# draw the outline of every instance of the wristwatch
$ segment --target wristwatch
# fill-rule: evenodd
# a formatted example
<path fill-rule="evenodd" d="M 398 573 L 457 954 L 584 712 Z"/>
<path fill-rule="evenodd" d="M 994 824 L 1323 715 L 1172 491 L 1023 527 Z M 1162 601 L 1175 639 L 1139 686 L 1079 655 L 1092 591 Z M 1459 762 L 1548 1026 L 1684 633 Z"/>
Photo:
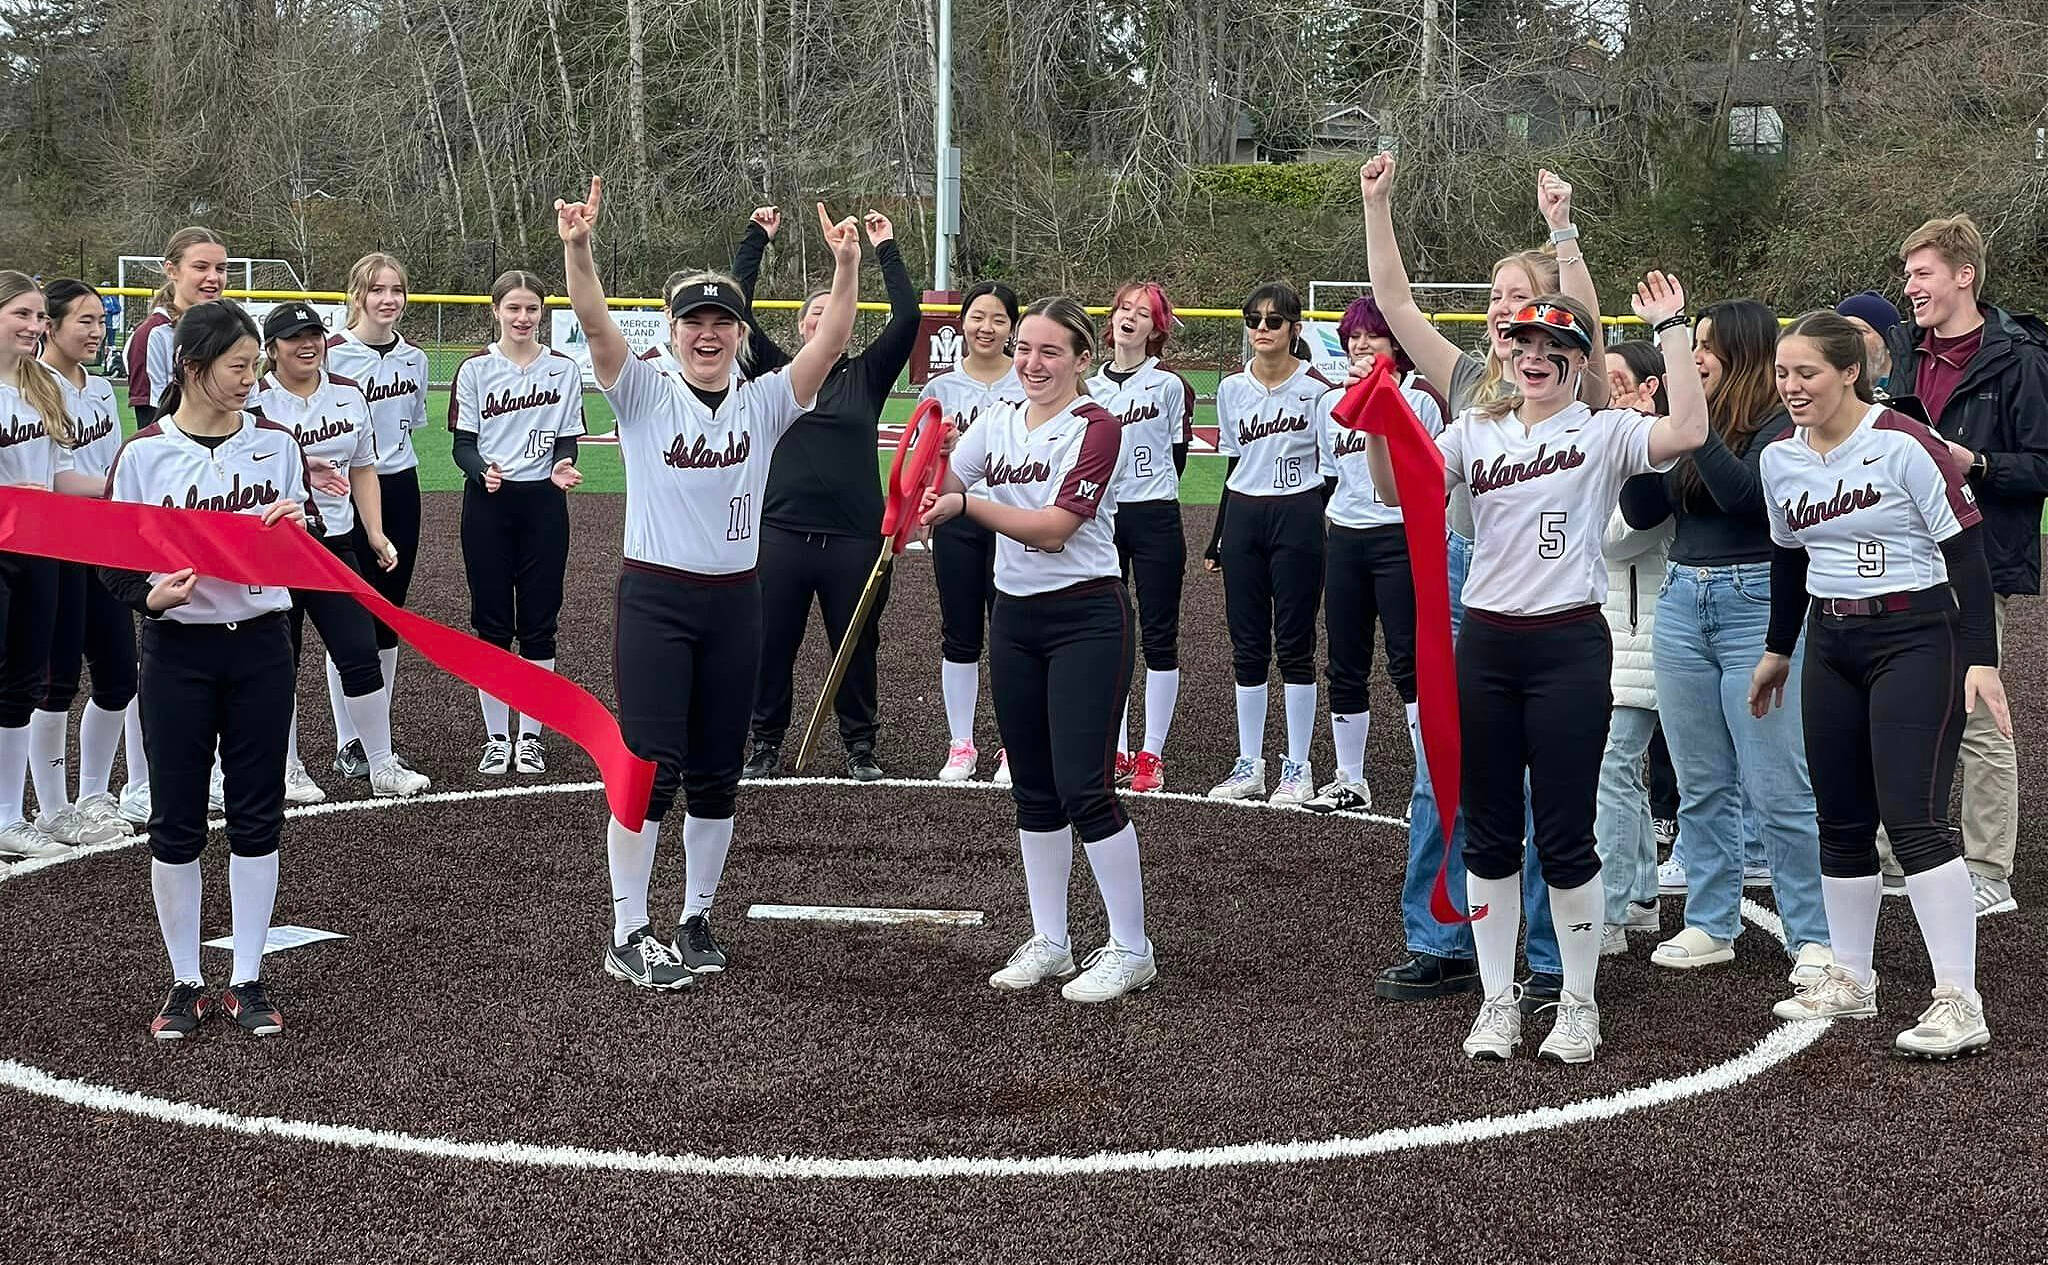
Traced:
<path fill-rule="evenodd" d="M 1575 224 L 1569 224 L 1560 229 L 1553 230 L 1550 235 L 1550 240 L 1553 245 L 1561 245 L 1566 242 L 1576 239 L 1580 236 L 1580 231 Z"/>

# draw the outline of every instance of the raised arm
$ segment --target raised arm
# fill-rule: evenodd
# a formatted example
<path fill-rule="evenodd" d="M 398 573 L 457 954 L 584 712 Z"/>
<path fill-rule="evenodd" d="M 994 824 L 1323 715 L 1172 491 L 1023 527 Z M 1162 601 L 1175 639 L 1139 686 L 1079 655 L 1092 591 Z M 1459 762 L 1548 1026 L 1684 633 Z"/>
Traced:
<path fill-rule="evenodd" d="M 1594 317 L 1591 369 L 1600 370 L 1582 375 L 1579 396 L 1594 411 L 1606 407 L 1609 399 L 1609 382 L 1603 369 L 1605 336 L 1596 288 L 1585 260 L 1582 239 L 1572 217 L 1572 186 L 1546 169 L 1538 169 L 1537 205 L 1550 231 L 1552 245 L 1557 249 L 1561 292 L 1585 305 Z"/>
<path fill-rule="evenodd" d="M 870 397 L 880 404 L 899 376 L 912 353 L 922 316 L 919 292 L 894 240 L 892 222 L 878 212 L 869 211 L 863 220 L 881 270 L 890 306 L 889 322 L 858 358 Z"/>
<path fill-rule="evenodd" d="M 756 209 L 751 216 L 748 228 L 733 256 L 732 271 L 751 310 L 762 259 L 780 224 L 779 208 L 769 206 Z M 789 363 L 791 356 L 755 322 L 749 321 L 749 344 L 752 355 L 752 373 L 756 375 L 770 372 Z"/>
<path fill-rule="evenodd" d="M 615 383 L 631 352 L 624 335 L 609 312 L 605 295 L 595 267 L 591 239 L 601 206 L 602 177 L 593 176 L 586 201 L 572 204 L 557 198 L 558 233 L 564 244 L 565 272 L 569 297 L 590 350 L 597 385 L 607 389 Z"/>
<path fill-rule="evenodd" d="M 1639 285 L 1633 304 L 1636 315 L 1658 333 L 1658 343 L 1666 365 L 1665 383 L 1671 411 L 1653 422 L 1648 439 L 1649 462 L 1660 467 L 1701 447 L 1709 432 L 1707 405 L 1703 385 L 1693 357 L 1690 328 L 1684 319 L 1685 295 L 1678 278 L 1652 270 Z"/>
<path fill-rule="evenodd" d="M 814 405 L 818 390 L 851 336 L 857 305 L 860 252 L 858 227 L 851 216 L 834 224 L 822 203 L 816 204 L 823 235 L 832 252 L 835 266 L 833 282 L 813 335 L 789 364 L 790 386 L 797 402 L 806 409 Z"/>
<path fill-rule="evenodd" d="M 1393 228 L 1390 201 L 1395 165 L 1394 156 L 1381 152 L 1361 167 L 1360 177 L 1368 257 L 1368 273 L 1373 295 L 1401 347 L 1429 381 L 1448 396 L 1453 371 L 1463 353 L 1422 313 L 1413 296 Z"/>

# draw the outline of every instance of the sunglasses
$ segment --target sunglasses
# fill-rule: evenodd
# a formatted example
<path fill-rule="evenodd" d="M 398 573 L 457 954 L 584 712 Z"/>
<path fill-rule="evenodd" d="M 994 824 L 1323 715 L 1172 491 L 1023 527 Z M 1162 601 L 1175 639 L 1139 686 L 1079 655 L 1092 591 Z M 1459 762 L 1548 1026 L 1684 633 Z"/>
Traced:
<path fill-rule="evenodd" d="M 1250 330 L 1263 329 L 1269 331 L 1277 331 L 1292 323 L 1289 318 L 1279 314 L 1269 313 L 1263 315 L 1247 313 L 1243 316 L 1245 327 Z"/>
<path fill-rule="evenodd" d="M 1525 305 L 1514 313 L 1510 324 L 1538 324 L 1554 327 L 1583 335 L 1583 330 L 1577 318 L 1567 309 L 1551 303 L 1538 302 Z"/>

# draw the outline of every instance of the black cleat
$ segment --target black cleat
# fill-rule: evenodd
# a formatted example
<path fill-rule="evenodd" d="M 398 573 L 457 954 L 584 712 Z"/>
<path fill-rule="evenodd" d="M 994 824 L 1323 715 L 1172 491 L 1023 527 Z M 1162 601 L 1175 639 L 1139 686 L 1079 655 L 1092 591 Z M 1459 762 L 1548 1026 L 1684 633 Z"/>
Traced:
<path fill-rule="evenodd" d="M 855 747 L 847 753 L 847 772 L 855 780 L 861 782 L 871 782 L 881 780 L 887 775 L 876 761 L 871 747 Z"/>
<path fill-rule="evenodd" d="M 201 985 L 184 981 L 177 981 L 150 1026 L 151 1036 L 158 1040 L 181 1040 L 195 1033 L 210 1012 L 213 1004 Z"/>
<path fill-rule="evenodd" d="M 1405 961 L 1381 972 L 1375 981 L 1373 991 L 1378 998 L 1400 1001 L 1415 1001 L 1469 992 L 1478 988 L 1479 981 L 1474 960 L 1441 957 L 1416 951 Z"/>
<path fill-rule="evenodd" d="M 696 986 L 696 976 L 681 964 L 674 952 L 654 935 L 650 924 L 631 933 L 626 944 L 608 946 L 604 966 L 608 975 L 639 987 L 664 991 L 682 991 Z"/>
<path fill-rule="evenodd" d="M 275 1035 L 283 1030 L 284 1022 L 280 1011 L 269 1001 L 265 987 L 261 980 L 253 980 L 231 986 L 222 994 L 222 1003 L 227 1013 L 244 1031 L 256 1036 Z"/>
<path fill-rule="evenodd" d="M 1563 991 L 1563 978 L 1561 974 L 1534 972 L 1521 983 L 1520 1007 L 1524 1015 L 1534 1015 L 1542 1008 L 1559 1002 Z"/>
<path fill-rule="evenodd" d="M 370 769 L 364 746 L 359 739 L 352 739 L 336 753 L 331 766 L 334 772 L 350 780 L 363 780 L 368 778 Z"/>
<path fill-rule="evenodd" d="M 746 779 L 764 779 L 778 776 L 781 766 L 779 744 L 756 742 L 752 749 L 752 753 L 743 768 L 742 776 Z"/>
<path fill-rule="evenodd" d="M 678 928 L 673 948 L 685 969 L 697 974 L 710 974 L 722 972 L 727 967 L 727 956 L 712 936 L 706 915 L 698 914 L 685 918 Z"/>

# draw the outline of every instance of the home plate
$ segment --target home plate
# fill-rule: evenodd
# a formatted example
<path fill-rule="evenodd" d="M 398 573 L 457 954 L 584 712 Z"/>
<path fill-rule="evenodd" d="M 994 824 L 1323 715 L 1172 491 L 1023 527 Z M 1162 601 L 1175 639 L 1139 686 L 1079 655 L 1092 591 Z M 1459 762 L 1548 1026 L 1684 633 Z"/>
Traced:
<path fill-rule="evenodd" d="M 273 925 L 267 929 L 263 954 L 267 955 L 288 949 L 327 940 L 347 938 L 344 934 L 312 928 L 287 925 Z M 232 950 L 234 940 L 229 936 L 204 941 L 206 947 Z"/>
<path fill-rule="evenodd" d="M 796 920 L 874 924 L 903 924 L 920 923 L 950 926 L 980 926 L 985 918 L 983 912 L 974 910 L 932 910 L 766 904 L 753 904 L 748 911 L 748 918 L 763 920 Z"/>

